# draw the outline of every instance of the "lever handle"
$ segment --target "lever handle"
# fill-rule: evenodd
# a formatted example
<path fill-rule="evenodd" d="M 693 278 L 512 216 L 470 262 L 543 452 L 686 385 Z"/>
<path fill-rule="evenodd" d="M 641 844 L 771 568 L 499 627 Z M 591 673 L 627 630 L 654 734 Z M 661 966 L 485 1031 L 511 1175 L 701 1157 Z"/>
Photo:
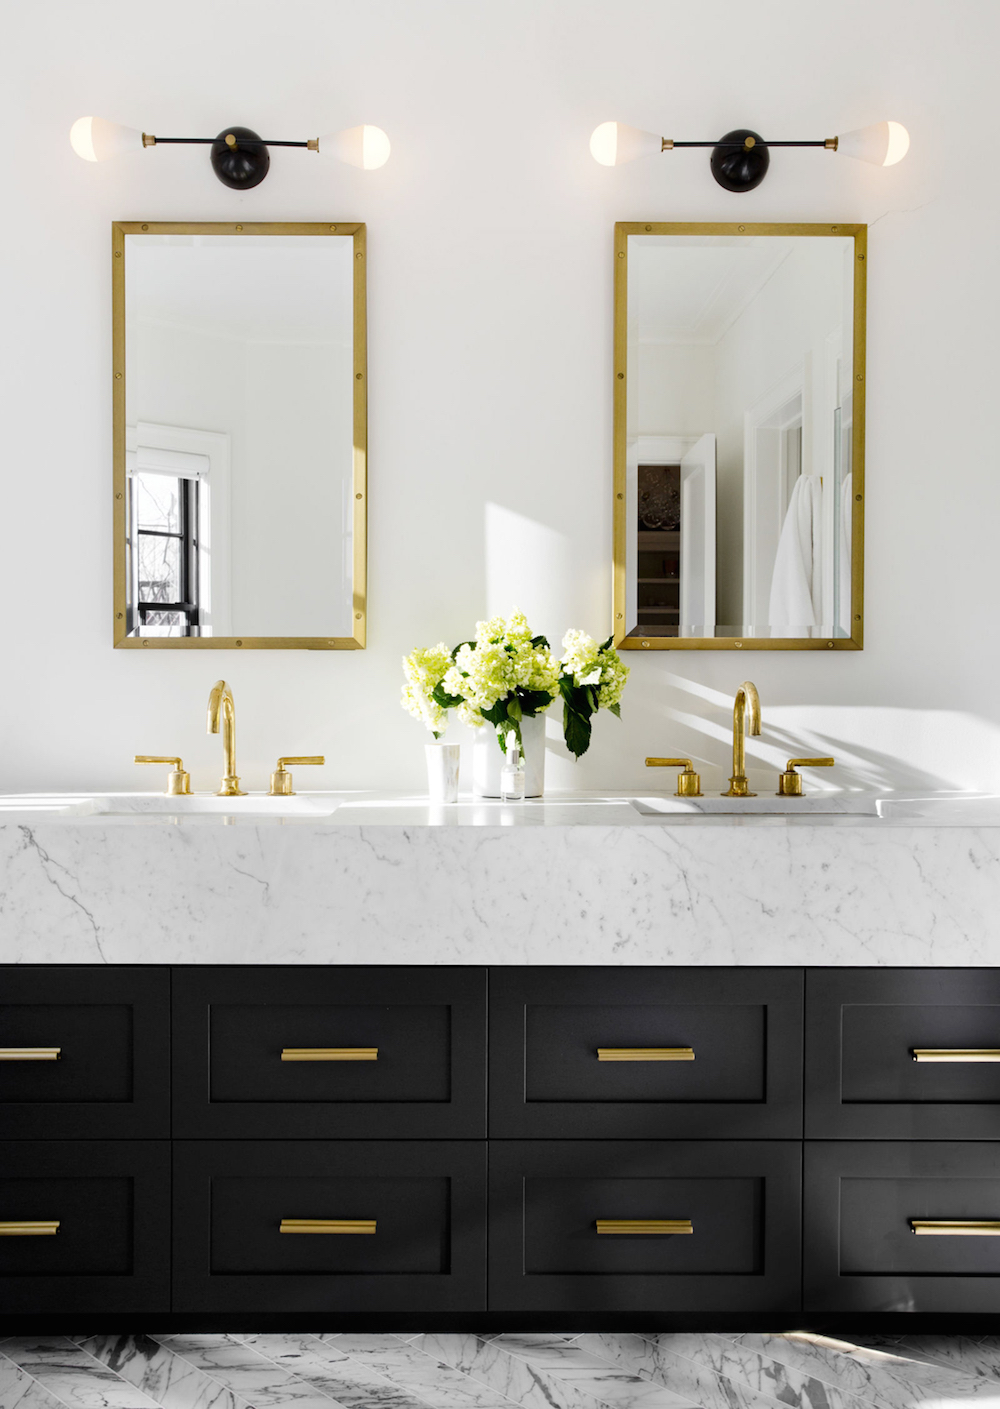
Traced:
<path fill-rule="evenodd" d="M 294 796 L 291 773 L 287 771 L 287 765 L 301 766 L 306 765 L 320 766 L 325 764 L 325 757 L 320 754 L 310 756 L 292 756 L 280 757 L 277 762 L 277 767 L 271 775 L 269 792 L 271 796 Z"/>
<path fill-rule="evenodd" d="M 172 771 L 169 776 L 165 795 L 176 796 L 191 795 L 190 774 L 184 770 L 182 759 L 176 756 L 158 756 L 136 755 L 134 759 L 134 764 L 155 764 L 172 765 Z"/>
<path fill-rule="evenodd" d="M 697 797 L 702 796 L 700 785 L 700 775 L 693 770 L 692 760 L 684 758 L 671 758 L 647 757 L 644 764 L 648 767 L 679 767 L 684 770 L 677 777 L 676 797 Z"/>
<path fill-rule="evenodd" d="M 810 757 L 788 759 L 786 771 L 780 775 L 777 796 L 803 796 L 801 776 L 795 771 L 797 767 L 803 766 L 814 767 L 831 767 L 835 765 L 835 759 L 831 757 Z"/>

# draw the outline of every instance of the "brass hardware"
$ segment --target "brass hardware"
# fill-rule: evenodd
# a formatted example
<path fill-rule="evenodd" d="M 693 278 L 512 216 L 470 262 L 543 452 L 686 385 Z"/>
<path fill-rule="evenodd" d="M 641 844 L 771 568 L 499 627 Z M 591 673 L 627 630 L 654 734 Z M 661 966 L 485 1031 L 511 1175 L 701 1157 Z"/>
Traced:
<path fill-rule="evenodd" d="M 234 149 L 237 145 L 237 141 L 236 136 L 230 133 L 225 135 L 225 143 L 230 149 Z"/>
<path fill-rule="evenodd" d="M 747 733 L 756 736 L 761 734 L 761 717 L 759 696 L 755 684 L 746 680 L 736 692 L 733 716 L 733 775 L 730 779 L 730 789 L 721 796 L 734 797 L 752 797 L 757 795 L 749 791 L 745 770 L 745 739 Z M 749 710 L 749 722 L 746 716 Z"/>
<path fill-rule="evenodd" d="M 216 795 L 226 797 L 246 795 L 239 785 L 240 780 L 236 773 L 235 736 L 235 706 L 231 689 L 223 679 L 213 684 L 208 704 L 207 733 L 219 733 L 221 716 L 225 772 Z"/>
<path fill-rule="evenodd" d="M 912 1233 L 919 1235 L 970 1236 L 1000 1236 L 1000 1221 L 978 1220 L 909 1220 Z"/>
<path fill-rule="evenodd" d="M 797 767 L 805 766 L 814 767 L 832 767 L 836 763 L 833 757 L 816 757 L 814 758 L 794 758 L 788 760 L 786 771 L 779 776 L 778 791 L 777 796 L 791 797 L 803 795 L 801 776 L 795 771 Z"/>
<path fill-rule="evenodd" d="M 376 1220 L 317 1220 L 281 1219 L 279 1231 L 283 1234 L 332 1234 L 355 1235 L 374 1235 L 376 1231 Z"/>
<path fill-rule="evenodd" d="M 306 1061 L 377 1061 L 379 1048 L 375 1047 L 320 1047 L 318 1048 L 283 1048 L 281 1052 L 281 1061 L 299 1062 Z"/>
<path fill-rule="evenodd" d="M 0 1048 L 0 1061 L 60 1061 L 61 1047 L 51 1047 L 8 1047 Z"/>
<path fill-rule="evenodd" d="M 185 796 L 191 794 L 190 775 L 183 768 L 181 757 L 135 755 L 134 764 L 163 764 L 172 765 L 172 770 L 168 777 L 166 795 L 173 796 Z"/>
<path fill-rule="evenodd" d="M 675 795 L 679 797 L 702 797 L 700 786 L 700 775 L 694 771 L 691 760 L 680 758 L 670 758 L 649 757 L 645 758 L 645 767 L 664 767 L 675 766 L 680 767 L 684 770 L 678 775 Z"/>
<path fill-rule="evenodd" d="M 748 136 L 744 142 L 744 146 L 748 151 L 754 148 L 756 144 L 756 139 L 752 136 Z"/>
<path fill-rule="evenodd" d="M 691 1220 L 607 1220 L 597 1219 L 596 1224 L 597 1234 L 635 1235 L 642 1234 L 669 1235 L 682 1234 L 693 1234 L 694 1230 Z"/>
<path fill-rule="evenodd" d="M 598 1061 L 609 1062 L 638 1061 L 643 1062 L 666 1061 L 695 1061 L 695 1050 L 690 1047 L 676 1047 L 672 1048 L 597 1048 Z"/>
<path fill-rule="evenodd" d="M 835 136 L 836 137 L 825 139 L 824 144 L 825 149 L 837 152 L 839 145 L 839 138 Z"/>
<path fill-rule="evenodd" d="M 835 234 L 830 223 L 762 223 L 629 221 L 615 224 L 613 368 L 628 368 L 628 237 L 646 235 L 689 237 L 695 236 L 804 237 L 851 239 L 854 245 L 853 333 L 851 360 L 856 373 L 863 377 L 866 357 L 866 224 L 839 223 Z M 627 568 L 630 525 L 627 499 L 617 499 L 627 488 L 628 418 L 629 393 L 627 380 L 614 383 L 613 423 L 613 586 L 614 644 L 618 650 L 729 651 L 739 649 L 775 651 L 829 650 L 828 638 L 784 637 L 690 636 L 643 638 L 631 633 L 635 623 L 627 619 Z M 851 463 L 856 509 L 852 508 L 851 605 L 852 636 L 835 639 L 835 651 L 863 649 L 864 561 L 864 516 L 862 503 L 865 466 L 865 381 L 855 384 L 851 442 Z M 664 151 L 674 144 L 662 138 Z"/>
<path fill-rule="evenodd" d="M 60 1220 L 44 1220 L 42 1221 L 16 1221 L 0 1222 L 0 1236 L 55 1236 L 60 1226 Z"/>
<path fill-rule="evenodd" d="M 154 135 L 143 133 L 142 136 L 142 144 L 144 148 L 151 147 L 156 145 L 156 138 Z"/>
<path fill-rule="evenodd" d="M 286 765 L 325 765 L 325 756 L 296 756 L 279 758 L 276 770 L 271 774 L 269 792 L 271 796 L 294 796 L 292 785 L 292 775 L 286 769 Z"/>
<path fill-rule="evenodd" d="M 912 1049 L 912 1058 L 915 1062 L 936 1063 L 1000 1063 L 1000 1049 Z"/>
<path fill-rule="evenodd" d="M 674 146 L 674 139 L 661 138 L 661 152 L 664 151 L 673 150 Z M 645 229 L 649 230 L 651 226 L 647 225 Z"/>
<path fill-rule="evenodd" d="M 124 497 L 114 505 L 113 536 L 113 644 L 117 649 L 208 650 L 242 648 L 256 650 L 361 650 L 366 646 L 367 580 L 367 497 L 355 504 L 352 520 L 352 634 L 333 638 L 312 636 L 263 636 L 239 639 L 221 636 L 181 637 L 142 637 L 128 634 L 126 613 L 128 581 L 124 492 L 127 486 L 125 381 L 118 381 L 113 388 L 114 466 L 114 490 Z M 234 226 L 223 222 L 152 222 L 146 222 L 150 235 L 227 236 L 235 230 L 261 236 L 274 235 L 350 239 L 355 255 L 353 277 L 353 372 L 364 371 L 367 364 L 367 332 L 365 259 L 366 231 L 365 223 L 273 222 Z M 125 258 L 127 236 L 143 233 L 142 222 L 114 222 L 112 228 L 113 254 L 113 366 L 125 366 L 126 341 Z M 364 377 L 353 386 L 353 490 L 367 491 L 367 382 Z"/>

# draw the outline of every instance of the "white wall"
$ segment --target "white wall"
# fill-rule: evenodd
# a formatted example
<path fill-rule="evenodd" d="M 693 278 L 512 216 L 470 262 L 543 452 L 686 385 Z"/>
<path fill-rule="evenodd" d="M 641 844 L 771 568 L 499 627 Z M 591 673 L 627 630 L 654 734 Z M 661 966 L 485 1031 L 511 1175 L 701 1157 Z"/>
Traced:
<path fill-rule="evenodd" d="M 767 733 L 750 758 L 771 768 L 790 752 L 834 752 L 853 776 L 913 785 L 1000 786 L 995 569 L 1000 490 L 996 429 L 999 191 L 984 173 L 976 135 L 991 131 L 1000 10 L 993 0 L 843 0 L 836 10 L 798 0 L 759 0 L 750 23 L 737 0 L 510 0 L 501 8 L 459 0 L 288 0 L 280 7 L 258 0 L 176 1 L 167 12 L 117 0 L 39 0 L 5 9 L 3 290 L 1 571 L 6 600 L 0 718 L 0 789 L 151 785 L 129 762 L 134 751 L 181 751 L 202 788 L 221 772 L 221 746 L 202 731 L 209 685 L 224 674 L 237 694 L 241 775 L 259 787 L 279 752 L 325 750 L 331 762 L 309 778 L 318 786 L 420 785 L 424 732 L 398 708 L 399 656 L 416 643 L 464 638 L 477 615 L 518 603 L 555 638 L 570 624 L 605 633 L 610 618 L 612 233 L 614 219 L 866 220 L 870 222 L 867 647 L 863 653 L 635 653 L 622 722 L 603 717 L 580 767 L 556 760 L 554 785 L 642 786 L 647 752 L 693 753 L 714 783 L 724 778 L 732 692 L 747 673 L 759 684 Z M 370 648 L 364 653 L 115 652 L 111 648 L 110 222 L 114 219 L 366 219 L 369 229 L 371 528 Z M 66 140 L 71 121 L 92 111 L 166 135 L 209 135 L 235 120 L 275 137 L 302 137 L 367 120 L 385 127 L 394 142 L 390 164 L 367 175 L 299 151 L 275 151 L 266 183 L 241 197 L 214 180 L 204 151 L 163 147 L 97 167 L 78 161 Z M 911 157 L 887 172 L 820 151 L 774 152 L 768 180 L 749 196 L 728 195 L 709 178 L 707 154 L 683 150 L 615 171 L 597 167 L 587 152 L 590 130 L 611 116 L 676 137 L 703 138 L 749 123 L 766 135 L 818 137 L 890 116 L 912 131 Z"/>

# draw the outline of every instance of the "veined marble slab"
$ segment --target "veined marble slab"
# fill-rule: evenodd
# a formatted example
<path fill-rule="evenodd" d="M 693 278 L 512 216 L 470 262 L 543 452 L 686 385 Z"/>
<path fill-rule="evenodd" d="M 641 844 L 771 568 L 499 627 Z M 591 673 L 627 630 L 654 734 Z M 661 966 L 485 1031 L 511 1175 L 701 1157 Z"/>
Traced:
<path fill-rule="evenodd" d="M 1000 827 L 900 823 L 865 817 L 643 817 L 622 799 L 562 799 L 510 809 L 522 824 L 505 826 L 498 805 L 483 824 L 435 826 L 385 805 L 384 820 L 368 821 L 379 801 L 340 807 L 330 819 L 236 822 L 208 816 L 174 824 L 167 818 L 69 819 L 43 812 L 5 809 L 0 798 L 0 962 L 427 964 L 899 965 L 992 966 L 1000 889 Z"/>

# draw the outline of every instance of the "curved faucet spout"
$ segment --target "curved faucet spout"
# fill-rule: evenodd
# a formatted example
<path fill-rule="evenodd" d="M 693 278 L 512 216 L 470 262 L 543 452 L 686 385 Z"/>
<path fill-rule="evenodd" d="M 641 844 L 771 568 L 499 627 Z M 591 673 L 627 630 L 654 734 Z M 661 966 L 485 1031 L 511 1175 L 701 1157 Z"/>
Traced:
<path fill-rule="evenodd" d="M 745 763 L 745 739 L 747 734 L 756 735 L 761 734 L 761 715 L 759 695 L 754 682 L 744 681 L 736 692 L 733 715 L 733 775 L 730 780 L 730 788 L 723 796 L 738 797 L 751 797 L 756 795 L 749 791 Z"/>
<path fill-rule="evenodd" d="M 236 772 L 235 731 L 235 705 L 231 689 L 224 680 L 219 680 L 213 686 L 209 696 L 207 716 L 207 733 L 217 733 L 222 732 L 225 774 L 221 781 L 217 796 L 241 796 L 246 794 L 239 786 L 240 780 Z"/>

